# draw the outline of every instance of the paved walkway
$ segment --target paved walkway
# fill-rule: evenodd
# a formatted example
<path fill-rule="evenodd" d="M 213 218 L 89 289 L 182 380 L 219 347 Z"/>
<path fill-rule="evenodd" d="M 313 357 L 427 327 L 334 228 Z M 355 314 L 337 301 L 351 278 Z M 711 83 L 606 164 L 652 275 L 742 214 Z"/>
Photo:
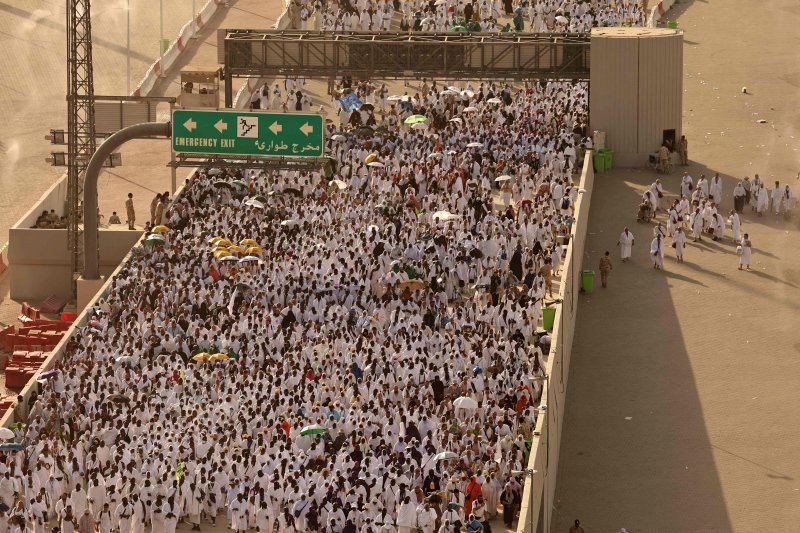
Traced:
<path fill-rule="evenodd" d="M 800 382 L 800 339 L 797 298 L 800 287 L 798 210 L 791 221 L 745 216 L 742 224 L 754 243 L 754 272 L 738 272 L 733 242 L 690 244 L 684 264 L 677 264 L 670 247 L 663 273 L 651 270 L 648 255 L 653 226 L 634 222 L 640 192 L 659 176 L 646 169 L 598 175 L 595 183 L 585 266 L 596 270 L 600 254 L 608 248 L 615 260 L 609 288 L 581 298 L 578 326 L 573 353 L 552 532 L 567 532 L 573 519 L 580 518 L 587 532 L 618 531 L 622 526 L 631 532 L 744 531 L 797 531 L 800 520 L 800 438 L 798 386 Z M 731 210 L 734 181 L 757 172 L 764 178 L 789 183 L 798 194 L 800 68 L 796 47 L 800 24 L 800 4 L 786 0 L 703 0 L 678 4 L 677 19 L 685 32 L 684 132 L 690 141 L 691 175 L 720 173 L 725 179 L 723 209 Z M 637 237 L 632 263 L 620 264 L 615 244 L 623 226 L 628 225 Z M 663 180 L 669 196 L 676 194 L 682 169 L 678 167 Z"/>

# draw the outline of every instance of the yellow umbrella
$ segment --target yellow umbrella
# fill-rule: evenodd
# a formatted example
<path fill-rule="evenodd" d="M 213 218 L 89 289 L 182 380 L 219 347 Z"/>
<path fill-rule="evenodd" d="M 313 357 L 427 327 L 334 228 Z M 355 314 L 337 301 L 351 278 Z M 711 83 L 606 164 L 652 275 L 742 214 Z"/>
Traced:
<path fill-rule="evenodd" d="M 250 246 L 246 251 L 247 254 L 250 255 L 260 254 L 263 253 L 263 249 L 259 246 Z"/>
<path fill-rule="evenodd" d="M 240 242 L 240 245 L 245 246 L 251 247 L 255 246 L 259 246 L 259 244 L 256 240 L 252 239 L 245 239 Z"/>
<path fill-rule="evenodd" d="M 214 253 L 221 250 L 228 251 L 229 251 L 227 247 L 221 246 L 214 246 L 216 247 L 212 248 L 212 253 Z"/>
<path fill-rule="evenodd" d="M 151 230 L 153 234 L 154 233 L 160 234 L 163 233 L 170 231 L 170 228 L 164 225 L 158 225 Z"/>
<path fill-rule="evenodd" d="M 216 244 L 220 241 L 224 239 L 222 238 L 224 237 L 216 236 L 209 239 L 208 243 L 211 244 Z"/>
<path fill-rule="evenodd" d="M 218 354 L 211 355 L 209 359 L 211 361 L 225 361 L 230 359 L 231 358 L 227 355 L 222 353 L 216 353 Z"/>
<path fill-rule="evenodd" d="M 222 259 L 221 258 L 230 256 L 231 254 L 228 250 L 224 249 L 217 249 L 217 250 L 213 252 L 215 257 L 218 259 Z"/>
<path fill-rule="evenodd" d="M 229 247 L 233 245 L 233 243 L 232 242 L 226 239 L 222 239 L 216 242 L 217 247 L 218 246 L 220 246 Z"/>
<path fill-rule="evenodd" d="M 236 245 L 233 245 L 228 248 L 228 251 L 232 253 L 236 253 L 240 254 L 245 253 L 245 249 L 240 246 Z"/>
<path fill-rule="evenodd" d="M 377 160 L 377 154 L 373 153 L 372 153 L 367 156 L 366 157 L 364 161 L 365 164 L 368 164 Z"/>
<path fill-rule="evenodd" d="M 211 355 L 205 352 L 201 352 L 193 356 L 192 359 L 193 361 L 202 362 L 206 362 L 209 358 L 210 356 Z"/>

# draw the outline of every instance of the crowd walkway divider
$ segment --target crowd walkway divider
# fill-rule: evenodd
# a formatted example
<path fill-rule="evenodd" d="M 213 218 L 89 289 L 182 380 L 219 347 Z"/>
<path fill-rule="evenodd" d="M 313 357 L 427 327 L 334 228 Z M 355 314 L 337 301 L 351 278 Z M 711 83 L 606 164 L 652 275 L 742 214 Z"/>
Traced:
<path fill-rule="evenodd" d="M 572 346 L 577 318 L 578 296 L 580 292 L 583 261 L 594 175 L 592 152 L 586 151 L 579 186 L 579 195 L 575 205 L 574 218 L 570 240 L 562 267 L 562 280 L 557 298 L 561 302 L 557 305 L 551 338 L 551 350 L 544 367 L 546 377 L 542 385 L 542 398 L 531 444 L 531 450 L 526 470 L 517 533 L 533 533 L 539 531 L 549 532 L 556 486 L 562 426 Z"/>

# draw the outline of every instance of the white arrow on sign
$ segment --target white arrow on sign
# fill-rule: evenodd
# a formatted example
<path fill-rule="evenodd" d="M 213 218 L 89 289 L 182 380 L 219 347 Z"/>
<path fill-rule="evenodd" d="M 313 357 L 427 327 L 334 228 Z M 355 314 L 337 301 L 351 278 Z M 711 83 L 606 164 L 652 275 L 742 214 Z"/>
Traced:
<path fill-rule="evenodd" d="M 306 135 L 307 136 L 314 131 L 314 128 L 306 122 L 300 127 L 300 131 Z"/>
<path fill-rule="evenodd" d="M 228 129 L 228 124 L 221 119 L 214 125 L 214 128 L 218 130 L 221 133 Z"/>
<path fill-rule="evenodd" d="M 197 123 L 192 120 L 190 117 L 183 125 L 190 132 L 191 132 L 197 127 Z"/>
<path fill-rule="evenodd" d="M 282 126 L 276 121 L 275 120 L 268 128 L 272 133 L 276 135 L 282 131 Z"/>

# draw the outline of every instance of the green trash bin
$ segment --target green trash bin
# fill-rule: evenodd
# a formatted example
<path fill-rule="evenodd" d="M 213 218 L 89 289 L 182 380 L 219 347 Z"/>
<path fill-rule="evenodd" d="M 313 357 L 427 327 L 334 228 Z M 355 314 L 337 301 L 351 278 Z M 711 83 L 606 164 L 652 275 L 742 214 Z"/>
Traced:
<path fill-rule="evenodd" d="M 605 170 L 605 158 L 601 150 L 597 150 L 593 155 L 594 164 L 594 168 L 596 173 L 603 173 Z"/>
<path fill-rule="evenodd" d="M 584 291 L 588 294 L 592 294 L 593 292 L 595 273 L 594 271 L 585 270 L 581 272 L 582 287 Z"/>
<path fill-rule="evenodd" d="M 667 22 L 667 25 L 669 29 L 677 29 L 678 27 L 678 22 L 673 20 L 671 20 Z"/>
<path fill-rule="evenodd" d="M 607 171 L 611 170 L 613 161 L 613 151 L 610 149 L 606 149 L 603 151 L 604 157 L 604 167 L 606 171 Z"/>
<path fill-rule="evenodd" d="M 543 326 L 547 331 L 552 332 L 553 330 L 555 318 L 556 308 L 554 307 L 544 307 L 542 310 L 542 316 Z"/>

